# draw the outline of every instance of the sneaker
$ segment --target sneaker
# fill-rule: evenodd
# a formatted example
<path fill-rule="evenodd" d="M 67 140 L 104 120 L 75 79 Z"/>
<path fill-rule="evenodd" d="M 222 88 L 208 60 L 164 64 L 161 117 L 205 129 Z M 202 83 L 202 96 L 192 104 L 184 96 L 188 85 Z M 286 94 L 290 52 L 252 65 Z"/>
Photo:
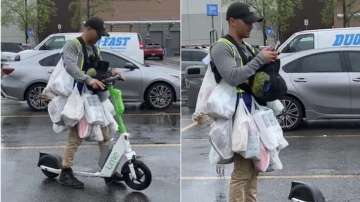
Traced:
<path fill-rule="evenodd" d="M 78 189 L 82 189 L 84 188 L 84 184 L 76 178 L 73 174 L 73 172 L 71 168 L 63 168 L 60 175 L 59 179 L 59 183 L 65 186 L 67 186 Z"/>

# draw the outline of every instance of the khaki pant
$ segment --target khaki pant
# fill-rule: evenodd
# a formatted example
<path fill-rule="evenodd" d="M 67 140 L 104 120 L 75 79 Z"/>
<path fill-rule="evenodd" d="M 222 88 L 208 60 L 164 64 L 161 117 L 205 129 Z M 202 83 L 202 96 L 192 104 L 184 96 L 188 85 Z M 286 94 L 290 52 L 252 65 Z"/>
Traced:
<path fill-rule="evenodd" d="M 72 166 L 73 164 L 74 156 L 78 148 L 82 142 L 82 140 L 78 135 L 77 126 L 74 127 L 69 130 L 68 141 L 68 142 L 65 148 L 64 156 L 63 161 L 63 166 L 64 168 L 68 168 Z M 99 166 L 101 167 L 107 155 L 109 147 L 109 141 L 110 139 L 108 134 L 109 129 L 105 127 L 106 128 L 102 128 L 102 132 L 104 137 L 104 141 L 98 143 L 100 152 L 99 162 Z"/>
<path fill-rule="evenodd" d="M 255 168 L 252 160 L 246 159 L 239 155 L 240 154 L 235 154 L 234 159 L 234 169 L 231 177 L 230 186 L 230 202 L 256 202 L 257 182 L 257 177 L 258 173 Z"/>

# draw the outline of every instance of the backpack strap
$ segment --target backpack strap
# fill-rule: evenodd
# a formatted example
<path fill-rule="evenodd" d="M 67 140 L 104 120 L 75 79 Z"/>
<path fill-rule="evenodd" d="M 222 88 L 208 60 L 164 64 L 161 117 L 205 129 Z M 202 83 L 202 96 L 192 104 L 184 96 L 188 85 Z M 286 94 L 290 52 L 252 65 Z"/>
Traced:
<path fill-rule="evenodd" d="M 246 65 L 249 61 L 247 57 L 243 51 L 237 43 L 230 35 L 227 35 L 222 38 L 219 39 L 218 42 L 222 42 L 226 46 L 232 50 L 234 59 L 237 54 L 241 60 L 241 66 Z M 222 79 L 222 77 L 217 69 L 217 68 L 213 62 L 211 60 L 210 65 L 212 71 L 213 71 L 215 78 L 216 82 L 219 83 Z M 248 83 L 243 83 L 237 86 L 237 88 L 238 92 L 243 93 L 243 92 L 247 92 L 251 93 L 251 89 Z M 251 46 L 245 43 L 247 49 L 252 53 L 252 54 L 254 58 L 255 54 L 254 50 L 251 50 Z"/>
<path fill-rule="evenodd" d="M 83 61 L 81 66 L 81 70 L 87 71 L 86 70 L 85 68 L 84 70 L 84 64 L 88 63 L 89 61 L 89 57 L 85 42 L 81 36 L 80 36 L 76 38 L 78 42 L 80 42 L 82 49 L 83 54 L 84 56 Z M 99 50 L 95 45 L 91 45 L 93 52 L 96 58 L 99 59 Z"/>

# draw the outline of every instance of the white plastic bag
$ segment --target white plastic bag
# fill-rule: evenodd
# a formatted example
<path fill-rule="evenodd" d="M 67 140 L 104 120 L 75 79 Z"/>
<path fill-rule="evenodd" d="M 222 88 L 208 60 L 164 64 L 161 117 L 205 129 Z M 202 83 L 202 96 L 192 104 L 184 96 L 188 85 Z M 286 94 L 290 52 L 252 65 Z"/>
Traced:
<path fill-rule="evenodd" d="M 285 141 L 287 143 L 285 139 L 283 139 L 283 133 L 282 129 L 277 120 L 273 112 L 270 108 L 260 106 L 259 103 L 258 105 L 254 99 L 253 100 L 255 103 L 256 108 L 254 114 L 253 112 L 253 117 L 257 126 L 258 126 L 260 133 L 260 138 L 264 144 L 267 149 L 271 151 L 275 150 L 280 144 L 280 140 Z"/>
<path fill-rule="evenodd" d="M 237 98 L 236 88 L 228 84 L 226 81 L 222 80 L 215 88 L 210 95 L 207 102 L 207 114 L 211 117 L 215 118 L 232 119 L 233 115 L 235 111 L 236 98 Z"/>
<path fill-rule="evenodd" d="M 90 92 L 86 91 L 85 91 L 82 96 L 83 100 L 84 100 L 85 114 L 86 119 L 90 125 L 98 125 L 105 126 L 105 118 L 103 106 L 100 101 L 99 97 L 95 94 L 90 94 Z"/>
<path fill-rule="evenodd" d="M 267 170 L 267 172 L 271 172 L 277 170 L 281 170 L 283 169 L 283 165 L 279 157 L 279 153 L 280 151 L 276 149 L 276 150 L 270 152 L 270 162 L 269 166 Z"/>
<path fill-rule="evenodd" d="M 280 100 L 274 100 L 276 101 L 268 102 L 267 101 L 266 105 L 268 108 L 272 109 L 274 113 L 276 116 L 281 114 L 283 112 L 284 108 L 284 107 Z"/>
<path fill-rule="evenodd" d="M 68 98 L 63 110 L 61 114 L 62 114 L 62 119 L 64 122 L 66 126 L 72 127 L 76 125 L 84 115 L 84 103 L 82 97 L 81 97 L 77 87 L 77 85 L 75 85 L 75 86 L 72 91 L 72 92 Z"/>
<path fill-rule="evenodd" d="M 212 146 L 210 146 L 209 157 L 209 161 L 211 165 L 215 165 L 219 163 L 220 161 L 221 163 L 221 158 Z"/>
<path fill-rule="evenodd" d="M 210 95 L 217 85 L 215 78 L 210 66 L 209 66 L 204 76 L 198 95 L 197 100 L 195 111 L 193 115 L 193 119 L 196 119 L 196 117 L 209 113 L 207 111 L 207 102 Z"/>
<path fill-rule="evenodd" d="M 249 132 L 247 140 L 247 147 L 245 151 L 240 153 L 246 159 L 260 160 L 261 156 L 260 146 L 261 144 L 260 139 L 259 132 L 256 126 L 252 120 L 250 124 Z"/>
<path fill-rule="evenodd" d="M 64 66 L 62 58 L 60 58 L 60 59 L 54 70 L 50 76 L 49 80 L 46 87 L 45 86 L 44 92 L 43 94 L 50 98 L 55 95 L 69 96 L 72 92 L 74 80 L 67 72 Z"/>
<path fill-rule="evenodd" d="M 65 131 L 69 128 L 68 127 L 61 125 L 59 125 L 55 123 L 54 122 L 52 128 L 55 133 L 60 133 Z"/>
<path fill-rule="evenodd" d="M 209 135 L 209 139 L 210 143 L 214 149 L 220 157 L 218 164 L 222 164 L 231 163 L 233 159 L 233 153 L 231 147 L 231 138 L 232 124 L 232 120 L 218 119 L 211 125 L 211 129 Z"/>
<path fill-rule="evenodd" d="M 62 116 L 61 114 L 64 109 L 65 105 L 67 101 L 67 97 L 61 96 L 57 96 L 53 98 L 48 105 L 48 111 L 50 118 L 53 123 L 57 123 L 58 124 L 62 122 Z"/>
<path fill-rule="evenodd" d="M 109 112 L 113 115 L 115 115 L 115 111 L 114 107 L 112 103 L 109 99 L 106 99 L 106 100 L 102 102 L 102 104 L 104 108 L 104 110 L 107 110 Z"/>
<path fill-rule="evenodd" d="M 239 153 L 247 150 L 248 135 L 250 130 L 250 126 L 252 119 L 251 115 L 248 110 L 242 98 L 239 98 L 239 103 L 237 108 L 233 125 L 232 134 L 232 151 L 236 153 Z"/>
<path fill-rule="evenodd" d="M 85 139 L 92 141 L 103 141 L 104 139 L 102 132 L 101 127 L 100 125 L 92 125 L 91 127 L 91 131 L 89 136 Z"/>

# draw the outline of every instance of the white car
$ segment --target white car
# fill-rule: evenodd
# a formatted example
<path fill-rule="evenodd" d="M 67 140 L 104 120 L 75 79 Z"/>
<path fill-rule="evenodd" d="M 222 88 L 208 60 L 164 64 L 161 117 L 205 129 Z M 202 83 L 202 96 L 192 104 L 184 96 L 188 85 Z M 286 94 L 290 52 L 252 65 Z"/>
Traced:
<path fill-rule="evenodd" d="M 109 49 L 122 54 L 139 62 L 144 64 L 144 46 L 140 34 L 136 33 L 128 32 L 109 32 L 110 36 L 108 37 L 103 37 L 99 40 L 97 44 L 100 49 Z M 35 55 L 40 54 L 45 51 L 60 49 L 62 49 L 67 40 L 71 40 L 81 35 L 81 33 L 55 33 L 57 34 L 52 34 L 47 37 L 31 50 L 26 50 L 19 52 L 17 60 L 21 60 L 28 57 L 32 57 Z"/>
<path fill-rule="evenodd" d="M 115 86 L 123 91 L 123 97 L 125 102 L 145 102 L 154 109 L 163 109 L 168 107 L 174 102 L 180 100 L 180 71 L 170 68 L 157 65 L 145 65 L 112 50 L 101 50 L 102 59 L 109 62 L 111 67 L 122 74 L 127 81 L 116 81 Z M 24 59 L 20 61 L 10 62 L 2 67 L 3 74 L 1 84 L 2 95 L 6 97 L 18 100 L 26 100 L 29 106 L 36 110 L 41 110 L 46 109 L 47 103 L 41 97 L 41 92 L 45 87 L 51 73 L 61 57 L 61 50 L 53 50 L 44 52 L 33 57 Z"/>

